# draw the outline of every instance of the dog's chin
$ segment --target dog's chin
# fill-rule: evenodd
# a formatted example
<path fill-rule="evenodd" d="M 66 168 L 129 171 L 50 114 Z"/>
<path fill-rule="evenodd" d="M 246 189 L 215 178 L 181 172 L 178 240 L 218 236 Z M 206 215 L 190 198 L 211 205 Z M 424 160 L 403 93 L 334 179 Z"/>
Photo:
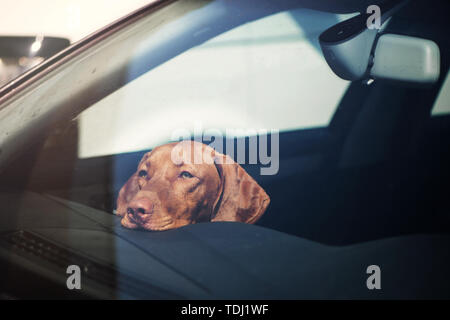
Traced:
<path fill-rule="evenodd" d="M 125 216 L 121 221 L 122 226 L 126 228 L 133 229 L 142 229 L 150 231 L 163 231 L 171 229 L 176 228 L 176 227 L 172 220 L 168 221 L 145 221 L 147 222 L 142 221 L 129 219 Z"/>
<path fill-rule="evenodd" d="M 173 223 L 165 224 L 160 224 L 156 223 L 150 224 L 152 223 L 141 224 L 140 228 L 150 231 L 162 231 L 169 230 L 175 228 L 174 224 Z"/>
<path fill-rule="evenodd" d="M 121 224 L 122 226 L 129 229 L 135 229 L 139 228 L 139 225 L 136 223 L 131 221 L 125 217 L 123 219 L 122 217 Z"/>

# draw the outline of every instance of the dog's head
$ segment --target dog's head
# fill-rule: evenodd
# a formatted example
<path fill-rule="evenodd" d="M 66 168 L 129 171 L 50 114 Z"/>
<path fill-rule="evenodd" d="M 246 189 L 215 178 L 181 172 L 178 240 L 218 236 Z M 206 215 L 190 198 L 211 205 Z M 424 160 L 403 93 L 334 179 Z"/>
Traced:
<path fill-rule="evenodd" d="M 255 223 L 265 211 L 270 201 L 269 197 L 261 187 L 245 172 L 243 168 L 229 157 L 219 153 L 210 147 L 194 141 L 177 142 L 161 146 L 144 155 L 138 166 L 137 170 L 129 179 L 120 191 L 117 201 L 117 214 L 123 217 L 121 223 L 128 228 L 141 228 L 149 230 L 166 230 L 198 222 L 219 221 L 235 221 L 249 223 Z"/>

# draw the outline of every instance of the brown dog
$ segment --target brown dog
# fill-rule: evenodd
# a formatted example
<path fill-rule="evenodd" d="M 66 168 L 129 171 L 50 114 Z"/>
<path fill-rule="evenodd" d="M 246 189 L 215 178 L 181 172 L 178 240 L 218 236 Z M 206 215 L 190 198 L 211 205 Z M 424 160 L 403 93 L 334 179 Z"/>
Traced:
<path fill-rule="evenodd" d="M 148 230 L 165 230 L 199 222 L 234 221 L 249 223 L 255 223 L 265 211 L 270 201 L 269 197 L 263 189 L 246 173 L 242 167 L 227 156 L 217 152 L 212 148 L 201 143 L 192 141 L 183 141 L 157 147 L 143 156 L 138 166 L 137 170 L 120 190 L 117 202 L 117 214 L 122 217 L 121 224 L 128 228 L 142 228 Z"/>

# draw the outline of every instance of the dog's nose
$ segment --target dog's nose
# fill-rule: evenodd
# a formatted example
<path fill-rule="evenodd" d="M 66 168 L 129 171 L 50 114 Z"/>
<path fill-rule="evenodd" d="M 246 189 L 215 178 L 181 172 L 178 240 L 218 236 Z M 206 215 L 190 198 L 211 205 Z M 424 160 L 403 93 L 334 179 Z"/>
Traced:
<path fill-rule="evenodd" d="M 148 214 L 152 213 L 153 209 L 153 205 L 151 201 L 149 199 L 145 198 L 142 198 L 134 200 L 129 204 L 127 210 L 128 215 L 130 215 L 134 217 L 138 216 L 141 217 L 147 214 Z"/>

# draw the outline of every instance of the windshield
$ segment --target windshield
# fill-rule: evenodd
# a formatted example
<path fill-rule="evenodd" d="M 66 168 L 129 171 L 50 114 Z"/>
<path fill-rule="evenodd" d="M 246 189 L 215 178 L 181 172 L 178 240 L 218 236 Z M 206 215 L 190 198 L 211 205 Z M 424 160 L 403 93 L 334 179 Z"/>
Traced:
<path fill-rule="evenodd" d="M 354 16 L 356 12 L 335 10 L 326 11 L 300 5 L 294 0 L 249 11 L 239 5 L 212 1 L 179 1 L 160 8 L 148 17 L 139 19 L 108 39 L 106 28 L 99 36 L 104 38 L 85 49 L 73 47 L 72 56 L 61 57 L 56 68 L 49 67 L 35 83 L 9 100 L 4 100 L 0 113 L 2 139 L 0 188 L 4 194 L 27 194 L 24 199 L 40 195 L 95 219 L 115 230 L 129 229 L 149 232 L 176 229 L 194 224 L 207 225 L 211 222 L 241 222 L 326 245 L 341 246 L 406 235 L 427 234 L 448 234 L 450 230 L 448 192 L 450 172 L 450 78 L 448 74 L 449 39 L 440 32 L 447 22 L 439 17 L 432 18 L 434 24 L 423 27 L 423 16 L 415 9 L 401 11 L 388 22 L 385 32 L 426 38 L 436 42 L 441 52 L 440 79 L 430 86 L 415 86 L 378 79 L 347 81 L 337 76 L 324 59 L 318 39 L 323 31 Z M 183 153 L 181 164 L 173 161 L 172 147 L 181 141 L 195 141 L 214 154 L 212 163 L 189 163 Z M 32 226 L 25 213 L 34 201 L 19 200 L 8 207 L 15 226 Z M 125 261 L 130 255 L 115 241 L 110 251 L 114 261 Z M 235 177 L 217 162 L 218 156 L 228 155 L 235 171 Z M 239 195 L 227 197 L 226 192 L 232 180 Z M 234 215 L 222 209 L 238 198 Z M 68 218 L 65 224 L 77 226 L 79 220 Z M 13 106 L 27 117 L 10 112 Z M 159 214 L 163 216 L 156 222 L 151 219 Z M 40 93 L 30 91 L 40 87 Z"/>
<path fill-rule="evenodd" d="M 338 223 L 347 229 L 352 228 L 345 222 L 362 210 L 373 212 L 380 219 L 388 217 L 402 206 L 417 207 L 413 202 L 404 203 L 400 200 L 425 181 L 419 179 L 410 185 L 401 177 L 412 168 L 405 167 L 393 176 L 392 170 L 400 165 L 407 154 L 421 163 L 433 154 L 414 151 L 430 143 L 427 127 L 446 117 L 439 109 L 446 105 L 444 85 L 437 101 L 431 97 L 429 89 L 415 90 L 414 95 L 427 94 L 430 98 L 421 102 L 420 108 L 427 108 L 429 115 L 421 127 L 420 139 L 411 146 L 406 142 L 410 135 L 401 124 L 415 109 L 403 110 L 408 100 L 419 109 L 408 88 L 392 87 L 382 82 L 369 85 L 342 80 L 334 74 L 323 59 L 317 40 L 321 31 L 353 15 L 342 15 L 299 8 L 279 12 L 239 25 L 204 42 L 145 72 L 145 60 L 135 60 L 124 75 L 134 79 L 133 73 L 142 75 L 111 93 L 50 133 L 36 159 L 27 179 L 30 189 L 44 181 L 45 191 L 110 212 L 114 211 L 119 190 L 135 171 L 141 157 L 148 150 L 171 141 L 195 138 L 207 144 L 219 139 L 225 139 L 221 151 L 227 154 L 227 141 L 233 141 L 234 149 L 228 151 L 271 195 L 272 204 L 261 220 L 263 225 L 298 235 L 314 237 L 304 220 L 313 222 L 323 216 L 336 220 L 345 213 L 346 219 Z M 171 30 L 170 26 L 144 40 L 151 45 L 158 45 Z M 249 153 L 254 140 L 258 142 L 256 159 L 250 159 Z M 323 240 L 344 241 L 329 234 Z M 440 188 L 427 191 L 435 194 L 444 189 Z M 239 156 L 239 146 L 247 150 Z M 165 51 L 164 41 L 159 49 Z M 392 191 L 386 185 L 396 186 Z M 363 236 L 370 239 L 370 232 Z M 400 194 L 393 198 L 393 192 Z"/>

